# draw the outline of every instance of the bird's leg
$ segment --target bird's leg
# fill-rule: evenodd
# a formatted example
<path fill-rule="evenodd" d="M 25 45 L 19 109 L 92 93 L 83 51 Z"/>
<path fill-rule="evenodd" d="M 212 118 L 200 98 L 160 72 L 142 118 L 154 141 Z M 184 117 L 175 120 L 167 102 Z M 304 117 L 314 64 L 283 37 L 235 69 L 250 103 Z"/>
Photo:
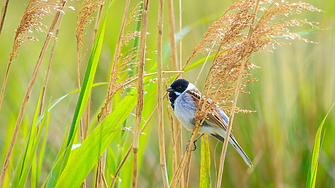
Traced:
<path fill-rule="evenodd" d="M 197 138 L 195 139 L 193 143 L 194 147 L 195 148 L 191 150 L 194 151 L 198 148 L 197 147 L 196 143 L 203 135 L 204 137 L 204 133 L 202 134 Z M 186 147 L 186 151 L 189 145 L 189 142 Z M 190 143 L 190 140 L 189 141 Z"/>

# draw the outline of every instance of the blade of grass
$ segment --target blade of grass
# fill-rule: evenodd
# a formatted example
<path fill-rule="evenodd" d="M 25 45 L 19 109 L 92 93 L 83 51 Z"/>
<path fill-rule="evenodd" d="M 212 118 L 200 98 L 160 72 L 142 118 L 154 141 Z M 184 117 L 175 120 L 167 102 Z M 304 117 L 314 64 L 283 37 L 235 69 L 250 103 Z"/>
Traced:
<path fill-rule="evenodd" d="M 312 155 L 312 159 L 309 172 L 308 175 L 306 184 L 306 188 L 314 188 L 316 183 L 317 170 L 318 166 L 318 161 L 321 144 L 321 135 L 324 123 L 330 112 L 334 106 L 335 104 L 335 102 L 334 102 L 321 123 L 317 131 L 314 143 L 313 151 Z"/>
<path fill-rule="evenodd" d="M 21 180 L 23 171 L 26 169 L 27 164 L 28 160 L 27 158 L 29 158 L 32 148 L 34 144 L 34 141 L 36 133 L 36 128 L 39 109 L 40 104 L 41 100 L 42 92 L 42 87 L 40 93 L 39 97 L 35 110 L 31 126 L 31 129 L 27 140 L 26 141 L 25 149 L 24 152 L 22 152 L 20 156 L 19 161 L 15 170 L 12 182 L 12 186 L 14 187 L 18 187 L 18 185 Z"/>
<path fill-rule="evenodd" d="M 39 142 L 42 130 L 42 129 L 37 130 L 37 126 L 39 125 L 36 125 L 36 136 L 34 135 L 32 135 L 33 139 L 33 144 L 31 150 L 31 151 L 28 156 L 27 161 L 25 165 L 25 168 L 23 169 L 22 176 L 20 180 L 19 185 L 17 187 L 21 188 L 25 187 L 25 184 L 28 177 L 28 174 L 31 168 L 33 159 L 36 154 L 37 147 Z M 45 116 L 41 124 L 43 126 L 45 122 L 46 118 Z M 13 187 L 15 187 L 14 185 Z"/>
<path fill-rule="evenodd" d="M 37 184 L 36 188 L 38 186 L 41 174 L 43 161 L 45 152 L 45 149 L 47 137 L 49 125 L 50 113 L 50 111 L 47 115 L 47 118 L 45 128 L 43 139 L 42 145 L 40 150 L 40 154 L 37 166 L 36 180 Z"/>
<path fill-rule="evenodd" d="M 90 134 L 88 136 L 79 148 L 75 149 L 71 155 L 68 164 L 65 168 L 58 180 L 56 187 L 78 187 L 81 183 L 86 177 L 92 169 L 102 154 L 108 146 L 111 141 L 118 132 L 122 124 L 125 119 L 135 106 L 136 96 L 136 90 L 134 90 L 130 93 L 120 102 L 112 113 L 106 117 L 102 123 L 96 127 L 94 131 Z"/>
<path fill-rule="evenodd" d="M 200 188 L 209 188 L 211 187 L 210 174 L 210 153 L 209 148 L 208 135 L 204 135 L 201 139 L 201 158 L 200 177 Z"/>
<path fill-rule="evenodd" d="M 57 165 L 61 165 L 61 171 L 66 167 L 68 158 L 69 158 L 71 151 L 71 147 L 74 141 L 74 138 L 78 129 L 78 125 L 87 103 L 93 84 L 93 82 L 100 55 L 101 50 L 105 31 L 105 27 L 107 18 L 107 12 L 102 21 L 97 35 L 97 39 L 94 44 L 89 60 L 86 71 L 85 75 L 80 92 L 76 108 L 70 128 L 69 135 L 66 144 L 66 149 L 62 163 Z M 53 177 L 52 181 L 49 181 L 48 186 L 53 187 L 58 178 L 59 174 L 53 174 L 52 177 Z"/>

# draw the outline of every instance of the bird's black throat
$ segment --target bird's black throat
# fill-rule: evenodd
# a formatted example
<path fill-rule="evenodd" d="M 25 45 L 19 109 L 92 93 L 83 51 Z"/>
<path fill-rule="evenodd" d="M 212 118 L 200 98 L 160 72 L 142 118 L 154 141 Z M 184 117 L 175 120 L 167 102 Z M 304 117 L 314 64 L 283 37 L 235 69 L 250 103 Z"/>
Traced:
<path fill-rule="evenodd" d="M 169 98 L 170 104 L 174 111 L 174 103 L 176 99 L 178 96 L 175 92 L 170 92 L 169 94 Z"/>

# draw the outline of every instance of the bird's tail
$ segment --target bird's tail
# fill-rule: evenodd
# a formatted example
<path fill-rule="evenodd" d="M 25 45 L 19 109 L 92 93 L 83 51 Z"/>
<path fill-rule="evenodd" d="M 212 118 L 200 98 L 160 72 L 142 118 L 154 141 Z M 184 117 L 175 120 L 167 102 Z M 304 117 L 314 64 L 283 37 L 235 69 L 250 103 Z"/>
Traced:
<path fill-rule="evenodd" d="M 243 150 L 239 145 L 233 136 L 230 136 L 229 139 L 229 141 L 237 151 L 244 160 L 246 164 L 250 167 L 252 167 L 252 163 L 246 154 Z M 224 142 L 224 138 L 221 135 L 217 134 L 212 134 L 212 136 L 213 136 L 217 139 L 223 143 Z"/>

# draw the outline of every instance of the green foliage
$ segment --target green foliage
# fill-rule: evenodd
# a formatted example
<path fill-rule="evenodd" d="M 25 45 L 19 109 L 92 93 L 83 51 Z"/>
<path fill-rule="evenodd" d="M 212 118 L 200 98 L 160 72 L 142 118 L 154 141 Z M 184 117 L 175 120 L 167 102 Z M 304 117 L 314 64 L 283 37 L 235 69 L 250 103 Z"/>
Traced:
<path fill-rule="evenodd" d="M 335 2 L 327 0 L 322 3 L 313 0 L 307 2 L 319 6 L 325 13 L 308 13 L 306 18 L 320 22 L 320 28 L 329 28 L 322 31 L 316 28 L 300 28 L 296 33 L 318 43 L 318 45 L 293 41 L 292 45 L 279 47 L 274 53 L 258 53 L 249 62 L 261 67 L 252 72 L 251 77 L 256 77 L 260 82 L 248 84 L 245 89 L 251 94 L 241 94 L 238 103 L 241 108 L 256 111 L 250 114 L 237 113 L 234 122 L 234 135 L 255 165 L 252 169 L 248 170 L 236 152 L 229 146 L 223 179 L 224 187 L 333 187 L 334 148 L 335 122 L 333 112 L 324 117 L 329 105 L 335 100 L 334 95 L 335 65 L 333 61 L 334 28 L 328 26 L 334 16 Z M 113 113 L 109 115 L 105 121 L 98 125 L 96 116 L 104 102 L 109 74 L 110 63 L 114 53 L 125 1 L 108 2 L 111 10 L 105 23 L 105 33 L 100 33 L 101 40 L 96 43 L 95 47 L 91 52 L 91 45 L 94 21 L 87 27 L 83 50 L 87 55 L 81 58 L 80 72 L 87 70 L 78 100 L 76 60 L 75 23 L 77 12 L 66 8 L 58 38 L 45 100 L 52 101 L 40 116 L 36 117 L 35 109 L 39 106 L 39 87 L 43 82 L 47 63 L 43 63 L 36 79 L 37 89 L 32 92 L 5 179 L 4 187 L 58 187 L 78 187 L 85 178 L 87 183 L 86 187 L 93 187 L 95 169 L 94 165 L 101 154 L 107 147 L 107 161 L 105 177 L 108 185 L 126 151 L 132 143 L 134 118 L 131 111 L 136 100 L 136 90 L 128 89 L 115 95 L 113 102 Z M 26 41 L 22 44 L 17 59 L 12 65 L 0 115 L 0 138 L 1 166 L 5 157 L 25 90 L 46 35 L 34 32 L 33 36 L 41 42 Z M 207 3 L 188 0 L 182 2 L 182 64 L 184 64 L 194 47 L 198 44 L 209 25 L 220 16 L 231 2 L 214 0 Z M 155 114 L 140 138 L 139 159 L 139 185 L 146 187 L 161 187 L 157 126 L 157 118 Z M 209 187 L 217 172 L 221 145 L 216 146 L 217 141 L 210 136 L 192 156 L 192 161 L 189 187 Z M 24 11 L 24 2 L 14 1 L 9 7 L 0 40 L 0 72 L 0 84 L 4 74 L 14 36 L 14 32 Z M 155 73 L 156 62 L 157 2 L 150 1 L 146 63 L 145 73 Z M 88 133 L 88 139 L 77 148 L 71 151 L 72 145 L 77 143 L 77 126 L 88 97 L 92 90 L 91 111 Z M 152 81 L 146 84 L 142 127 L 156 105 L 156 91 L 155 76 L 145 78 Z M 185 69 L 182 77 L 194 82 L 198 75 L 201 66 L 207 58 L 205 53 L 193 59 Z M 165 6 L 163 41 L 163 70 L 171 70 L 169 41 L 168 34 L 169 30 L 167 14 Z M 118 187 L 131 187 L 132 155 L 131 153 L 117 178 L 120 182 Z M 171 138 L 167 117 L 164 111 L 165 125 L 166 155 L 168 171 L 173 173 Z M 209 66 L 205 66 L 203 73 L 196 86 L 201 89 Z M 122 54 L 134 47 L 138 47 L 138 36 L 133 44 L 122 47 Z M 183 127 L 183 152 L 190 135 Z M 134 22 L 126 27 L 126 32 L 133 30 L 139 31 L 138 23 Z M 168 85 L 175 74 L 163 74 Z M 177 29 L 179 30 L 178 9 L 176 3 L 175 16 Z M 312 160 L 308 146 L 314 141 Z M 77 7 L 76 1 L 68 1 L 68 6 Z M 179 43 L 180 31 L 175 31 L 176 42 Z M 43 24 L 50 25 L 48 18 L 42 20 Z M 130 11 L 137 2 L 131 0 Z M 169 106 L 168 102 L 164 99 L 164 110 Z M 128 72 L 130 76 L 136 73 L 135 69 Z M 208 57 L 209 63 L 215 54 Z M 35 127 L 41 125 L 38 133 Z M 328 134 L 323 135 L 326 126 Z M 68 157 L 67 165 L 64 156 Z M 96 64 L 99 56 L 100 62 Z M 283 41 L 283 36 L 278 41 Z M 124 122 L 123 128 L 119 127 Z"/>
<path fill-rule="evenodd" d="M 200 188 L 209 188 L 211 187 L 210 170 L 210 153 L 209 146 L 208 135 L 204 135 L 201 139 L 201 159 L 200 178 Z"/>
<path fill-rule="evenodd" d="M 38 113 L 40 105 L 42 92 L 42 87 L 41 90 L 38 102 L 35 111 L 33 121 L 32 120 L 31 130 L 29 134 L 28 140 L 26 142 L 25 151 L 21 153 L 20 159 L 15 171 L 11 187 L 24 187 L 28 176 L 28 174 L 32 166 L 33 166 L 32 175 L 35 181 L 36 173 L 36 156 L 37 152 L 36 152 L 42 131 L 42 129 L 46 119 L 46 115 L 42 120 L 41 124 L 37 123 Z M 36 186 L 36 182 L 32 181 L 32 185 Z"/>
<path fill-rule="evenodd" d="M 316 134 L 315 139 L 313 150 L 312 159 L 310 167 L 310 171 L 309 171 L 306 184 L 306 188 L 314 188 L 316 183 L 316 179 L 318 166 L 319 153 L 320 153 L 321 142 L 323 125 L 324 125 L 325 121 L 329 114 L 332 108 L 334 107 L 335 103 L 333 103 L 333 104 L 324 118 L 319 127 Z"/>
<path fill-rule="evenodd" d="M 135 106 L 136 104 L 136 90 L 134 90 L 126 96 L 119 104 L 113 112 L 107 116 L 101 124 L 95 128 L 93 132 L 86 138 L 79 148 L 75 149 L 69 159 L 68 164 L 65 168 L 58 180 L 56 187 L 79 187 L 83 181 L 92 169 L 97 162 L 100 157 L 106 149 L 111 141 L 119 130 L 123 122 Z"/>

